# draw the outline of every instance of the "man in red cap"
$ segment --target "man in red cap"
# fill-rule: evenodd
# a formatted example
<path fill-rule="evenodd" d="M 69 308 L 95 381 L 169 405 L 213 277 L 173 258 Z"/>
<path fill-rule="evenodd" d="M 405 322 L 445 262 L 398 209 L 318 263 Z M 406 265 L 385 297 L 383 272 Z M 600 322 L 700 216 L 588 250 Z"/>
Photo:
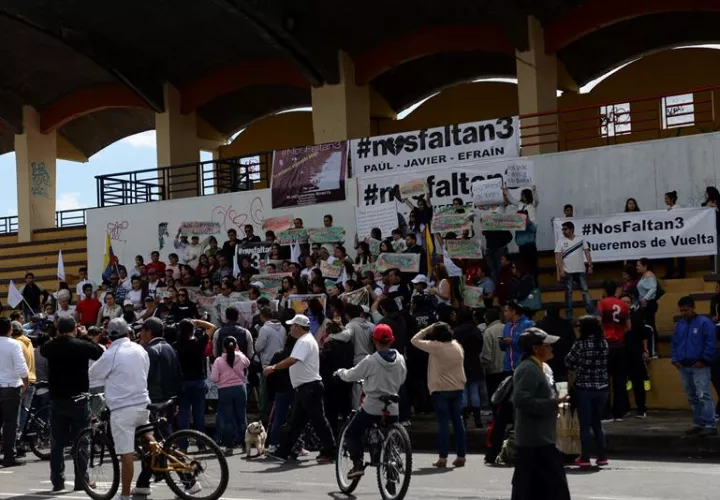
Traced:
<path fill-rule="evenodd" d="M 361 409 L 356 413 L 346 432 L 346 444 L 350 457 L 353 461 L 353 467 L 348 473 L 348 480 L 364 475 L 362 437 L 368 428 L 380 418 L 387 404 L 381 400 L 382 396 L 397 396 L 399 389 L 405 381 L 407 371 L 404 357 L 394 349 L 389 348 L 395 340 L 391 326 L 384 324 L 380 324 L 375 327 L 372 336 L 372 340 L 377 352 L 367 356 L 351 369 L 340 369 L 334 374 L 346 382 L 356 382 L 363 380 L 363 392 L 365 396 Z M 397 420 L 399 407 L 397 403 L 390 403 L 387 407 L 392 419 Z"/>

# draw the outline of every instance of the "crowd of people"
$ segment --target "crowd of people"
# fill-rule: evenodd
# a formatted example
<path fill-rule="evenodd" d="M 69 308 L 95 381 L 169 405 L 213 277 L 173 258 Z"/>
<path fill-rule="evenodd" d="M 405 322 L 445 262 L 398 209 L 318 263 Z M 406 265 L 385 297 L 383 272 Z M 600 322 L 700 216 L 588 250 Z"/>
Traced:
<path fill-rule="evenodd" d="M 242 249 L 244 244 L 261 242 L 251 226 L 245 226 L 243 239 L 231 228 L 222 247 L 213 235 L 202 241 L 177 234 L 168 262 L 161 261 L 158 250 L 136 258 L 133 267 L 118 265 L 99 285 L 90 280 L 84 267 L 74 288 L 63 282 L 54 294 L 41 289 L 28 272 L 22 292 L 25 310 L 13 312 L 12 322 L 0 318 L 0 404 L 3 410 L 3 464 L 13 466 L 24 451 L 15 444 L 22 398 L 30 408 L 36 383 L 48 381 L 53 445 L 50 477 L 56 492 L 65 487 L 61 451 L 90 420 L 90 407 L 74 400 L 81 392 L 104 390 L 113 414 L 113 432 L 124 467 L 132 468 L 127 429 L 148 419 L 144 405 L 177 397 L 176 427 L 205 431 L 206 413 L 216 414 L 215 437 L 228 454 L 243 446 L 249 408 L 255 404 L 261 421 L 268 427 L 269 454 L 286 461 L 317 448 L 319 462 L 333 461 L 341 425 L 357 407 L 365 412 L 350 432 L 354 477 L 361 475 L 358 439 L 378 414 L 377 397 L 398 392 L 400 399 L 390 410 L 402 425 L 411 426 L 411 416 L 434 413 L 438 428 L 438 468 L 448 467 L 451 422 L 455 435 L 455 468 L 466 465 L 467 425 L 483 427 L 483 417 L 492 417 L 485 463 L 510 461 L 504 450 L 510 438 L 515 440 L 517 474 L 525 478 L 542 472 L 527 470 L 539 461 L 551 468 L 559 459 L 554 455 L 556 411 L 568 401 L 555 384 L 571 382 L 570 403 L 578 414 L 582 447 L 575 465 L 587 467 L 593 432 L 600 466 L 607 465 L 602 423 L 623 420 L 629 411 L 628 390 L 633 390 L 638 418 L 646 418 L 645 392 L 651 388 L 646 364 L 657 355 L 656 304 L 663 292 L 647 258 L 626 265 L 621 287 L 606 281 L 603 299 L 596 303 L 588 293 L 587 275 L 593 272 L 592 255 L 569 219 L 555 249 L 557 280 L 565 284 L 567 304 L 564 318 L 559 307 L 544 307 L 538 302 L 537 192 L 526 188 L 517 201 L 506 191 L 507 204 L 491 208 L 501 212 L 513 206 L 529 220 L 525 231 L 484 231 L 484 259 L 460 261 L 444 258 L 426 244 L 434 209 L 426 197 L 413 202 L 407 224 L 399 216 L 399 227 L 386 238 L 378 229 L 354 242 L 355 258 L 350 257 L 344 243 L 298 245 L 300 252 L 280 244 L 272 230 L 264 234 L 272 249 L 260 267 Z M 679 370 L 694 414 L 692 434 L 707 436 L 718 433 L 708 384 L 717 383 L 714 323 L 696 312 L 691 297 L 680 301 L 681 315 L 672 342 L 672 360 Z M 420 253 L 419 266 L 414 272 L 395 268 L 372 271 L 378 247 L 381 253 Z M 111 350 L 124 362 L 144 367 L 117 388 L 103 360 Z M 572 286 L 581 287 L 587 315 L 573 323 Z M 464 286 L 480 288 L 481 303 L 470 305 L 465 302 Z M 448 239 L 476 237 L 472 229 L 462 234 L 433 235 L 438 248 Z M 277 289 L 264 286 L 263 276 L 284 273 Z M 149 478 L 141 474 L 135 493 L 149 494 Z M 340 269 L 334 278 L 323 276 L 321 261 Z M 251 302 L 252 317 L 243 317 L 238 302 Z M 715 207 L 720 196 L 708 188 L 707 204 Z M 457 198 L 451 210 L 473 213 Z M 671 210 L 678 198 L 670 192 L 665 198 Z M 514 239 L 519 252 L 510 256 L 507 245 Z M 297 295 L 313 297 L 299 305 L 291 299 Z M 626 211 L 640 210 L 635 200 L 628 200 Z M 132 414 L 116 402 L 131 400 Z M 324 227 L 333 227 L 332 215 L 324 216 Z M 129 484 L 123 481 L 123 496 L 130 495 Z M 303 229 L 303 220 L 295 219 L 294 228 Z M 564 216 L 573 217 L 570 205 Z"/>

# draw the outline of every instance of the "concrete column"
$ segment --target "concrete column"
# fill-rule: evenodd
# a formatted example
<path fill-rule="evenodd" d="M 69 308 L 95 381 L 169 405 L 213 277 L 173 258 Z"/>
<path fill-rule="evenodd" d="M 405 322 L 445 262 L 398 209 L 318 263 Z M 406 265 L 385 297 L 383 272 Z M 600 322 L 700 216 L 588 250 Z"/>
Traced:
<path fill-rule="evenodd" d="M 164 87 L 164 96 L 165 112 L 156 114 L 156 139 L 158 167 L 181 165 L 190 163 L 197 164 L 200 159 L 200 152 L 197 134 L 197 125 L 195 113 L 185 114 L 180 113 L 181 96 L 177 89 L 166 83 Z M 197 166 L 189 166 L 176 168 L 164 173 L 161 180 L 167 187 L 167 197 L 171 199 L 197 196 L 203 179 L 197 177 L 200 173 Z"/>
<path fill-rule="evenodd" d="M 55 131 L 46 134 L 40 133 L 40 121 L 39 113 L 31 107 L 23 106 L 23 133 L 15 136 L 15 143 L 17 178 L 18 220 L 18 242 L 27 242 L 32 240 L 32 235 L 35 230 L 55 227 L 56 199 L 56 170 L 57 136 Z"/>
<path fill-rule="evenodd" d="M 525 52 L 518 51 L 516 55 L 516 61 L 518 84 L 518 98 L 520 115 L 534 114 L 552 111 L 557 111 L 558 63 L 555 54 L 548 55 L 545 51 L 544 31 L 539 21 L 533 17 L 528 17 L 529 50 Z M 559 135 L 559 127 L 556 114 L 521 119 L 522 154 L 526 156 L 534 154 L 556 152 Z"/>
<path fill-rule="evenodd" d="M 370 136 L 370 95 L 369 86 L 356 86 L 353 61 L 347 54 L 339 52 L 339 61 L 341 80 L 338 85 L 326 85 L 316 88 L 312 88 L 312 112 L 314 139 L 316 144 Z"/>

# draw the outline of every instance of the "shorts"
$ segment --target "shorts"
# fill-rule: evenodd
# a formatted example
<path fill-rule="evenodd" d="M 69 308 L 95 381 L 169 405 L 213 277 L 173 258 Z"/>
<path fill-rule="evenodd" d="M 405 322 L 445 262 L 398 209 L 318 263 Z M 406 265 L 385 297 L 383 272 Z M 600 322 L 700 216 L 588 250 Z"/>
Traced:
<path fill-rule="evenodd" d="M 141 426 L 149 423 L 149 412 L 145 406 L 141 407 L 133 406 L 111 411 L 110 418 L 111 432 L 115 447 L 115 452 L 119 455 L 134 453 L 135 449 L 135 433 L 137 428 Z"/>

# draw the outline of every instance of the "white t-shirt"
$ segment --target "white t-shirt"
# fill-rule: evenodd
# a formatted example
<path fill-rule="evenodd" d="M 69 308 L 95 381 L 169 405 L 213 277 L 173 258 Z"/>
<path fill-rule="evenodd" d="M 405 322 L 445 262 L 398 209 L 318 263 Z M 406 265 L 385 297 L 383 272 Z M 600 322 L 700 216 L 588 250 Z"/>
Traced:
<path fill-rule="evenodd" d="M 289 368 L 290 380 L 294 389 L 301 385 L 312 382 L 322 380 L 319 371 L 319 349 L 318 344 L 313 335 L 309 332 L 297 340 L 290 356 L 298 361 Z"/>
<path fill-rule="evenodd" d="M 135 310 L 140 310 L 143 306 L 142 294 L 142 290 L 130 290 L 126 296 L 126 300 L 131 300 L 133 304 Z"/>
<path fill-rule="evenodd" d="M 558 241 L 555 248 L 555 253 L 562 253 L 563 270 L 567 273 L 586 273 L 584 261 L 584 250 L 588 249 L 587 243 L 582 237 L 576 236 L 571 240 L 563 236 Z"/>

